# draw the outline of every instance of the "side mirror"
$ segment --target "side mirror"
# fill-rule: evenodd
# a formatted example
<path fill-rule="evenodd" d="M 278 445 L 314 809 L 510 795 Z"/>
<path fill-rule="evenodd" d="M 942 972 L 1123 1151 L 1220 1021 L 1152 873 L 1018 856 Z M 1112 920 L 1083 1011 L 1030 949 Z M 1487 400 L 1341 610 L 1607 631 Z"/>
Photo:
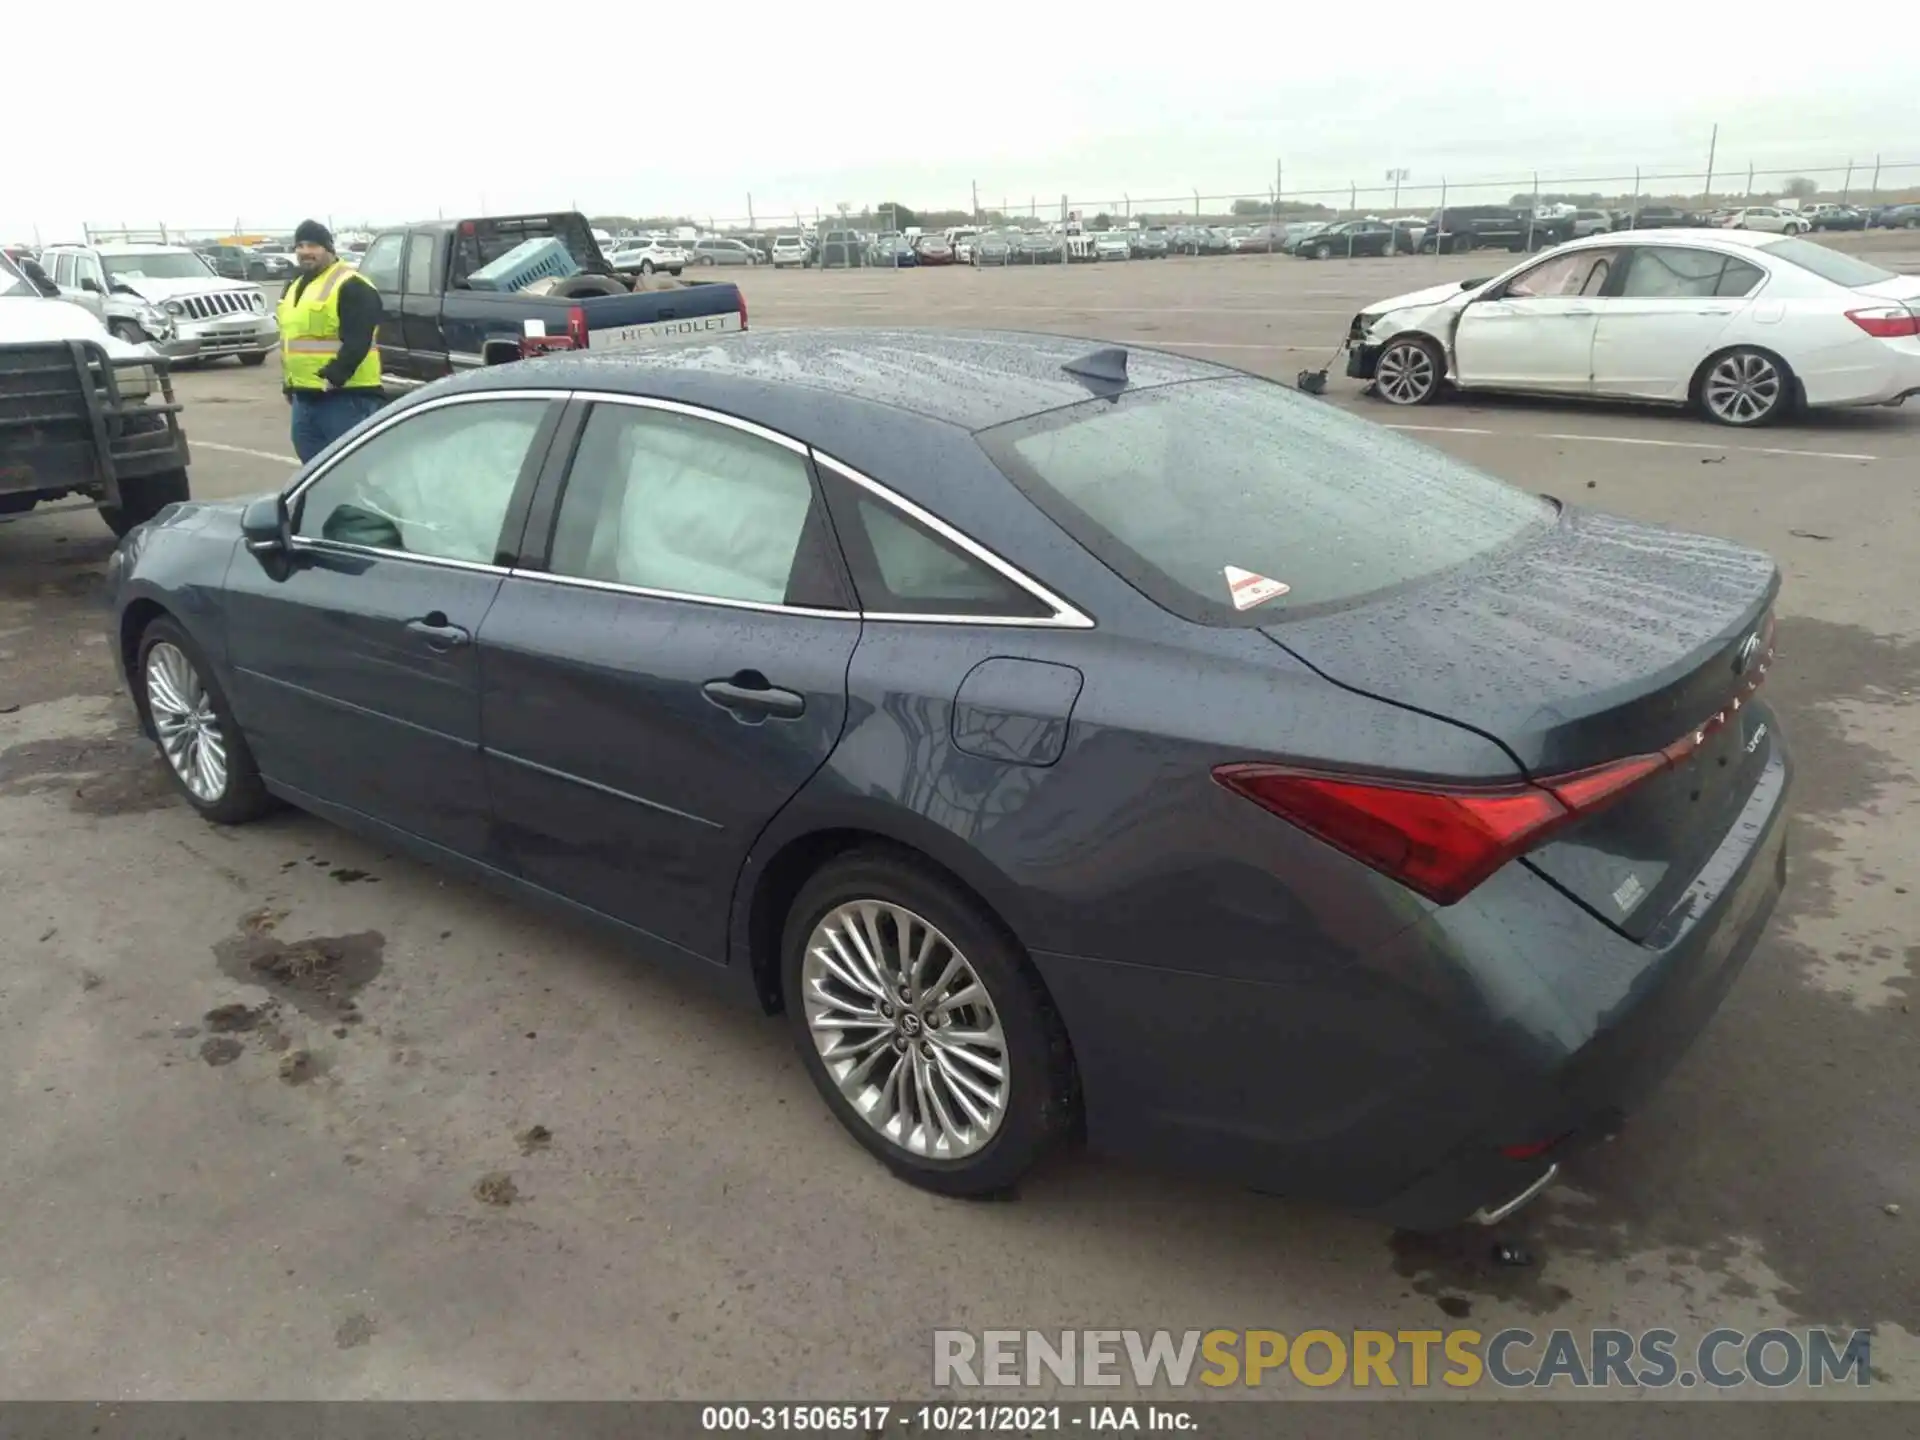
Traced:
<path fill-rule="evenodd" d="M 277 494 L 259 498 L 249 503 L 242 513 L 240 524 L 246 548 L 258 557 L 286 554 L 290 548 L 290 521 L 283 496 Z"/>

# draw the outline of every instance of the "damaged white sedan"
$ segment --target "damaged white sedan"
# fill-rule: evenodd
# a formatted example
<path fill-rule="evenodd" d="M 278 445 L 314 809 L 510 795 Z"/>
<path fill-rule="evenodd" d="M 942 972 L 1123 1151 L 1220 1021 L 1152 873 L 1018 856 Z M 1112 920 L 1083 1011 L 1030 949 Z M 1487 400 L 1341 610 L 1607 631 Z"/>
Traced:
<path fill-rule="evenodd" d="M 1370 382 L 1373 396 L 1400 407 L 1430 403 L 1447 390 L 1505 392 L 1691 406 L 1723 425 L 1758 426 L 1805 408 L 1894 405 L 1920 392 L 1920 277 L 1901 275 L 1806 239 L 1713 229 L 1597 235 L 1563 244 L 1498 276 L 1431 287 L 1373 305 L 1353 319 L 1348 336 L 1347 375 Z"/>

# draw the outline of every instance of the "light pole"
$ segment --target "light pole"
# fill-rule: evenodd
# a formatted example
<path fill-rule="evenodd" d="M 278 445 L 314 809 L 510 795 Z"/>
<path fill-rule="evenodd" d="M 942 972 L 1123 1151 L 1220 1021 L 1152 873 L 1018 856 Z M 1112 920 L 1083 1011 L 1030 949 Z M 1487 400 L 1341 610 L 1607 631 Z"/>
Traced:
<path fill-rule="evenodd" d="M 1403 168 L 1396 168 L 1386 171 L 1385 178 L 1393 187 L 1393 208 L 1397 212 L 1399 208 L 1399 197 L 1401 184 L 1410 178 L 1410 170 Z"/>

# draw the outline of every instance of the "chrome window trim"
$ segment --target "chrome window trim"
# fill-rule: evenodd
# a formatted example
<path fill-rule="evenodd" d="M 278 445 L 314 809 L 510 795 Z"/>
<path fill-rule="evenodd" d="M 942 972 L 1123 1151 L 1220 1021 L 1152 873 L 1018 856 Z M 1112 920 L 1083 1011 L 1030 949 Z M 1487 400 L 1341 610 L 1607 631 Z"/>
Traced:
<path fill-rule="evenodd" d="M 1096 628 L 1094 620 L 1027 574 L 954 527 L 889 488 L 829 455 L 813 450 L 815 460 L 917 524 L 935 533 L 1054 611 L 1052 617 L 1040 618 L 865 612 L 864 619 L 945 624 L 982 624 L 1003 626 L 1082 629 Z"/>
<path fill-rule="evenodd" d="M 507 572 L 509 577 L 555 585 L 653 599 L 709 605 L 748 611 L 827 619 L 856 620 L 865 618 L 856 610 L 831 610 L 664 590 L 616 582 L 609 582 L 517 567 Z"/>
<path fill-rule="evenodd" d="M 989 626 L 999 628 L 1095 628 L 1094 620 L 962 532 L 877 481 L 816 448 L 770 428 L 728 414 L 685 402 L 610 392 L 574 390 L 569 398 L 596 404 L 607 403 L 686 416 L 750 434 L 794 452 L 839 475 L 920 526 L 932 531 L 1008 580 L 1054 612 L 1048 618 L 866 611 L 833 611 L 764 602 L 745 601 L 516 569 L 513 575 L 611 592 L 773 613 L 787 613 L 823 618 L 851 618 L 894 623 Z"/>
<path fill-rule="evenodd" d="M 288 545 L 292 551 L 399 561 L 504 577 L 512 573 L 507 568 L 491 564 L 336 541 L 322 538 L 292 537 Z"/>
<path fill-rule="evenodd" d="M 345 449 L 329 459 L 318 469 L 298 480 L 282 497 L 289 512 L 309 488 L 378 436 L 415 416 L 449 406 L 497 400 L 537 400 L 547 402 L 564 402 L 570 393 L 563 390 L 516 389 L 469 391 L 440 397 L 407 407 L 404 411 L 383 417 Z"/>

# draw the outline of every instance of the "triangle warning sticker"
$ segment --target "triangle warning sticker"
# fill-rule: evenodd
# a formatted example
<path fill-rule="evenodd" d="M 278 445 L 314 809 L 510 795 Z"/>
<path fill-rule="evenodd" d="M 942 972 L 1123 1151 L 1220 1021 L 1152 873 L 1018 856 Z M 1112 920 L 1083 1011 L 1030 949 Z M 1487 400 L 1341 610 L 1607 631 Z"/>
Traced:
<path fill-rule="evenodd" d="M 1224 566 L 1224 574 L 1227 581 L 1232 602 L 1237 610 L 1245 611 L 1269 600 L 1289 593 L 1290 587 L 1285 584 L 1235 566 Z"/>

